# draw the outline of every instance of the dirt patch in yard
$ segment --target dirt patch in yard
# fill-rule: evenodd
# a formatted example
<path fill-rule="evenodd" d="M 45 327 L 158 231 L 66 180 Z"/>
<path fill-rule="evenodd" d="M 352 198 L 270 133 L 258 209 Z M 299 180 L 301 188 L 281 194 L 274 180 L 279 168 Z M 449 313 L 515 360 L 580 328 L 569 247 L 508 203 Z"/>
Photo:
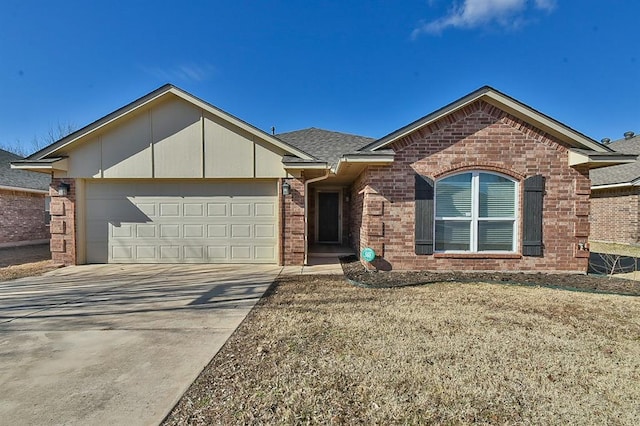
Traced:
<path fill-rule="evenodd" d="M 547 288 L 448 282 L 422 286 L 370 289 L 350 285 L 341 276 L 281 276 L 197 379 L 165 421 L 165 425 L 252 424 L 609 424 L 640 425 L 640 298 L 613 295 L 567 292 Z"/>
<path fill-rule="evenodd" d="M 4 248 L 0 248 L 0 281 L 4 281 L 24 277 L 40 275 L 45 272 L 61 267 L 52 263 L 50 250 L 48 244 L 38 245 Z"/>
<path fill-rule="evenodd" d="M 598 275 L 527 273 L 492 273 L 454 272 L 415 271 L 399 272 L 392 271 L 386 272 L 367 271 L 355 256 L 341 257 L 342 266 L 346 277 L 354 284 L 373 288 L 382 288 L 408 286 L 447 282 L 478 282 L 536 286 L 568 289 L 582 291 L 632 295 L 636 296 L 640 295 L 640 282 L 621 278 Z"/>

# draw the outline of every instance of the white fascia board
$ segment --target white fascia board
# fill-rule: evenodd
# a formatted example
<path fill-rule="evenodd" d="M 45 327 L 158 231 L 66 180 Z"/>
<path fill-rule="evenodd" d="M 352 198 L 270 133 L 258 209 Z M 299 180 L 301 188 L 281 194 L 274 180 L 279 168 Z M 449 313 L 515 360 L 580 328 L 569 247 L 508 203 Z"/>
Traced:
<path fill-rule="evenodd" d="M 617 155 L 600 155 L 599 151 L 592 154 L 588 154 L 581 152 L 577 152 L 569 150 L 568 160 L 569 166 L 583 165 L 584 164 L 591 166 L 590 168 L 593 168 L 632 163 L 636 162 L 636 157 L 623 154 Z"/>
<path fill-rule="evenodd" d="M 593 185 L 591 187 L 592 190 L 605 189 L 623 188 L 626 187 L 640 187 L 640 178 L 630 182 L 620 183 L 611 184 Z"/>
<path fill-rule="evenodd" d="M 399 133 L 388 135 L 389 139 L 372 149 L 374 151 L 385 148 L 392 143 L 424 127 L 477 101 L 482 100 L 507 112 L 574 146 L 587 148 L 599 152 L 611 152 L 612 150 L 598 143 L 562 124 L 506 96 L 496 92 L 490 88 L 479 89 L 477 94 L 472 94 L 465 98 L 464 97 L 439 111 L 433 113 L 399 131 Z"/>
<path fill-rule="evenodd" d="M 343 156 L 338 162 L 335 168 L 334 174 L 338 175 L 343 164 L 350 163 L 357 163 L 363 165 L 383 165 L 390 164 L 394 162 L 394 154 L 384 155 L 372 157 L 371 155 L 353 155 Z"/>
<path fill-rule="evenodd" d="M 94 133 L 100 130 L 123 117 L 132 113 L 154 102 L 170 93 L 208 112 L 221 118 L 259 138 L 285 151 L 304 159 L 314 159 L 306 153 L 286 144 L 281 141 L 237 118 L 175 87 L 170 85 L 162 90 L 160 90 L 156 93 L 152 92 L 136 101 L 111 113 L 91 124 L 72 135 L 73 137 L 59 145 L 55 146 L 55 142 L 51 147 L 40 152 L 39 158 L 43 158 L 49 156 L 73 143 Z M 112 113 L 113 117 L 109 117 Z"/>
<path fill-rule="evenodd" d="M 173 87 L 168 90 L 175 95 L 199 107 L 212 114 L 213 114 L 259 138 L 291 154 L 307 160 L 312 160 L 313 158 L 306 153 L 284 143 L 278 139 L 272 136 L 225 112 L 179 89 Z"/>
<path fill-rule="evenodd" d="M 324 170 L 329 169 L 328 165 L 325 163 L 321 164 L 297 163 L 283 163 L 283 167 L 287 170 L 303 170 L 307 169 Z"/>
<path fill-rule="evenodd" d="M 63 158 L 54 162 L 45 162 L 39 163 L 36 161 L 30 162 L 23 164 L 17 164 L 11 163 L 11 169 L 23 170 L 39 172 L 47 173 L 54 170 L 61 171 L 68 171 L 68 162 L 67 158 Z"/>
<path fill-rule="evenodd" d="M 410 134 L 423 127 L 427 126 L 432 123 L 447 115 L 452 113 L 476 101 L 480 96 L 476 96 L 464 102 L 461 102 L 453 106 L 452 108 L 445 111 L 441 114 L 436 115 L 427 120 L 423 122 L 418 123 L 414 126 L 408 127 L 402 132 L 395 135 L 381 145 L 376 147 L 371 150 L 374 151 L 385 148 L 394 142 Z"/>
<path fill-rule="evenodd" d="M 2 190 L 15 191 L 23 192 L 40 194 L 47 195 L 49 194 L 49 191 L 45 190 L 41 190 L 28 188 L 16 187 L 1 185 L 0 184 L 0 189 Z"/>
<path fill-rule="evenodd" d="M 600 144 L 590 139 L 568 127 L 562 125 L 556 121 L 523 105 L 492 91 L 488 91 L 479 97 L 485 97 L 491 100 L 487 102 L 526 121 L 533 121 L 535 126 L 551 134 L 572 145 L 576 145 L 570 141 L 572 141 L 597 152 L 612 152 Z"/>
<path fill-rule="evenodd" d="M 41 153 L 39 157 L 41 159 L 51 155 L 73 143 L 98 131 L 124 116 L 128 115 L 167 94 L 167 91 L 163 91 L 153 96 L 149 97 L 148 99 L 140 100 L 131 104 L 123 111 L 119 114 L 117 114 L 112 117 L 105 119 L 109 114 L 93 123 L 94 124 L 89 124 L 87 128 L 68 140 L 58 146 L 52 147 L 52 149 Z"/>
<path fill-rule="evenodd" d="M 635 186 L 630 182 L 626 182 L 628 183 L 607 184 L 599 185 L 592 185 L 591 188 L 592 190 L 603 189 L 608 189 L 619 188 Z"/>

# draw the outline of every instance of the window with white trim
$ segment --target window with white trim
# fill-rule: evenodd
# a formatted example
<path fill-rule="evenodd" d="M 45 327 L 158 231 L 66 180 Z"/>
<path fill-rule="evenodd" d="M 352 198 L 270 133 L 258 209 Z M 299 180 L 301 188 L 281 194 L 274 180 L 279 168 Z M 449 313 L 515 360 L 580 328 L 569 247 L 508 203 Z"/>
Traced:
<path fill-rule="evenodd" d="M 513 179 L 500 174 L 482 171 L 471 171 L 448 176 L 437 181 L 435 185 L 435 252 L 514 252 L 516 247 L 517 211 L 517 183 Z"/>

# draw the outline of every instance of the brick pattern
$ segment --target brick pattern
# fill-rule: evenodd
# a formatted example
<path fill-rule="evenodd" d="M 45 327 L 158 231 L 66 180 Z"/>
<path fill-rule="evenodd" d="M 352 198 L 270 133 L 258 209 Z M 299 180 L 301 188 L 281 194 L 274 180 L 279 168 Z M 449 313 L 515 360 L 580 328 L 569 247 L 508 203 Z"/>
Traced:
<path fill-rule="evenodd" d="M 591 210 L 590 215 L 591 231 L 590 240 L 599 241 L 629 244 L 640 244 L 640 190 L 636 188 L 611 188 L 613 189 L 594 190 L 591 197 Z"/>
<path fill-rule="evenodd" d="M 568 167 L 568 149 L 561 141 L 482 101 L 478 101 L 406 136 L 392 145 L 396 155 L 393 165 L 370 167 L 360 175 L 354 184 L 352 193 L 359 198 L 352 204 L 363 208 L 359 221 L 352 220 L 352 232 L 360 237 L 359 249 L 368 246 L 379 252 L 393 269 L 404 270 L 571 271 L 586 272 L 588 260 L 577 249 L 579 243 L 585 242 L 589 231 L 589 188 L 588 169 Z M 500 256 L 478 256 L 414 255 L 414 172 L 436 179 L 453 172 L 472 169 L 492 170 L 506 174 L 520 182 L 520 206 L 522 206 L 522 180 L 537 173 L 546 177 L 546 191 L 544 201 L 543 234 L 544 257 Z"/>
<path fill-rule="evenodd" d="M 282 226 L 282 263 L 285 265 L 304 265 L 304 259 L 305 239 L 304 233 L 305 229 L 304 214 L 304 178 L 293 178 L 289 179 L 284 179 L 291 187 L 290 195 L 282 196 L 281 208 Z"/>
<path fill-rule="evenodd" d="M 51 203 L 51 244 L 52 258 L 54 262 L 66 265 L 75 265 L 77 261 L 76 254 L 76 218 L 75 211 L 76 189 L 75 179 L 67 179 L 53 178 L 50 187 Z M 63 197 L 59 195 L 56 189 L 62 181 L 70 186 L 67 196 Z"/>
<path fill-rule="evenodd" d="M 18 191 L 0 189 L 0 244 L 13 243 L 26 241 L 45 240 L 49 238 L 49 232 L 48 227 L 45 222 L 45 209 L 44 195 L 40 194 Z"/>

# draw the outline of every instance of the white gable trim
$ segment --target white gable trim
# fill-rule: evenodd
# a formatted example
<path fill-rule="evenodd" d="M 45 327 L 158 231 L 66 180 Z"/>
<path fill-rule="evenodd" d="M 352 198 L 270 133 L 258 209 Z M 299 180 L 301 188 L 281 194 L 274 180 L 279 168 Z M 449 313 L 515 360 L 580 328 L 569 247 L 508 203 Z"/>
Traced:
<path fill-rule="evenodd" d="M 369 149 L 373 151 L 386 148 L 394 142 L 422 128 L 479 100 L 483 100 L 492 105 L 552 135 L 574 147 L 587 149 L 599 152 L 612 152 L 611 149 L 549 117 L 508 96 L 503 94 L 488 86 L 480 89 L 430 114 L 378 140 L 363 149 Z"/>
<path fill-rule="evenodd" d="M 170 94 L 178 97 L 205 111 L 222 119 L 242 129 L 268 143 L 292 155 L 305 159 L 312 160 L 312 156 L 292 146 L 287 144 L 247 123 L 219 109 L 172 85 L 166 85 L 92 123 L 28 157 L 27 160 L 38 160 L 54 155 L 60 150 L 80 140 L 85 138 L 109 125 L 134 112 L 149 105 Z"/>

